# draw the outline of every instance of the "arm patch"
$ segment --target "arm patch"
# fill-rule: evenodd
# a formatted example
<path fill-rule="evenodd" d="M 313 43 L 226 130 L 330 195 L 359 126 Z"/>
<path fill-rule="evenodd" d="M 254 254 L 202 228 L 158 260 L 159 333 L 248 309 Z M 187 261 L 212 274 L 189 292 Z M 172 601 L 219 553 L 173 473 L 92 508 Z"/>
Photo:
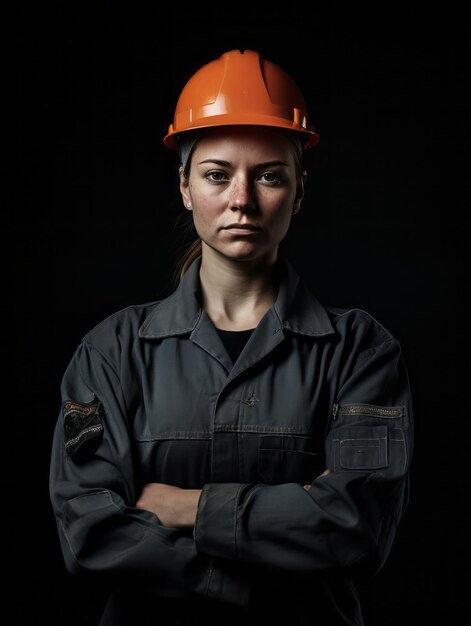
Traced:
<path fill-rule="evenodd" d="M 96 450 L 101 442 L 103 432 L 102 415 L 103 411 L 102 404 L 97 398 L 90 403 L 81 403 L 73 401 L 68 401 L 63 404 L 64 434 L 64 442 L 67 455 L 72 458 L 77 459 L 92 455 Z"/>

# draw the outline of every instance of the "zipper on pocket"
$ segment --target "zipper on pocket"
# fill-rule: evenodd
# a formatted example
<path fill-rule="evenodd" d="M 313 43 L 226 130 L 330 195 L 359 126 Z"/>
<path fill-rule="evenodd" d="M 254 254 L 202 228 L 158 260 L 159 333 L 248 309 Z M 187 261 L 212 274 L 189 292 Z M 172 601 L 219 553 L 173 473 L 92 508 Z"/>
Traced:
<path fill-rule="evenodd" d="M 348 415 L 352 416 L 359 415 L 364 415 L 390 419 L 402 417 L 404 413 L 403 407 L 382 407 L 374 405 L 360 404 L 349 404 L 341 405 L 337 403 L 333 405 L 332 412 L 333 419 L 336 419 L 338 415 Z"/>

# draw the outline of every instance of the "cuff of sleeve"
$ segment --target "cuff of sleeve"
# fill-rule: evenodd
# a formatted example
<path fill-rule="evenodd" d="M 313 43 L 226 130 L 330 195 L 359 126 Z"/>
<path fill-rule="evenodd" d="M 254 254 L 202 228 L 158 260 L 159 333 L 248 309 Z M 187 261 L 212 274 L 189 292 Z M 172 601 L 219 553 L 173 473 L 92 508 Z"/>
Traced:
<path fill-rule="evenodd" d="M 198 503 L 198 508 L 193 533 L 197 552 L 207 555 L 232 560 L 237 560 L 237 512 L 241 492 L 247 485 L 236 483 L 212 483 L 204 486 Z"/>

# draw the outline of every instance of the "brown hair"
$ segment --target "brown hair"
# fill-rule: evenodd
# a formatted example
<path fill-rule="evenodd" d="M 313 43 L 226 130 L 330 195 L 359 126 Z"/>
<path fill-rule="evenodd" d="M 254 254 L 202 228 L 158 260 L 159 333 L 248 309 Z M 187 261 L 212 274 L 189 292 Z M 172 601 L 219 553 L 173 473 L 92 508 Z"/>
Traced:
<path fill-rule="evenodd" d="M 191 264 L 202 254 L 202 240 L 198 237 L 188 248 L 184 253 L 178 264 L 177 271 L 177 280 L 180 281 L 185 273 L 188 269 Z"/>

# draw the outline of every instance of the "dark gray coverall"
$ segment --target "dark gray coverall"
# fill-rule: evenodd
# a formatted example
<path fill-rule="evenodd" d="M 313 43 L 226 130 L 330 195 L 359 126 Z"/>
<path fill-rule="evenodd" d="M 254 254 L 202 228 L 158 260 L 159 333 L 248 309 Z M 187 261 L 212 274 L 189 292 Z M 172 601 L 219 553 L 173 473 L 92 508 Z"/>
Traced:
<path fill-rule="evenodd" d="M 280 256 L 277 265 L 279 288 L 277 300 L 259 323 L 236 362 L 232 363 L 214 326 L 201 307 L 199 293 L 199 259 L 189 268 L 176 291 L 163 301 L 129 307 L 107 318 L 84 337 L 65 373 L 62 384 L 62 408 L 54 437 L 50 477 L 50 491 L 66 566 L 71 573 L 86 574 L 113 591 L 101 624 L 256 624 L 311 625 L 363 624 L 354 579 L 375 574 L 386 560 L 408 498 L 408 476 L 413 442 L 411 402 L 407 374 L 398 342 L 376 320 L 362 310 L 324 309 L 302 282 L 289 261 Z M 194 530 L 165 527 L 153 513 L 133 507 L 144 483 L 161 482 L 185 488 L 202 488 Z M 318 478 L 325 467 L 333 474 Z"/>

